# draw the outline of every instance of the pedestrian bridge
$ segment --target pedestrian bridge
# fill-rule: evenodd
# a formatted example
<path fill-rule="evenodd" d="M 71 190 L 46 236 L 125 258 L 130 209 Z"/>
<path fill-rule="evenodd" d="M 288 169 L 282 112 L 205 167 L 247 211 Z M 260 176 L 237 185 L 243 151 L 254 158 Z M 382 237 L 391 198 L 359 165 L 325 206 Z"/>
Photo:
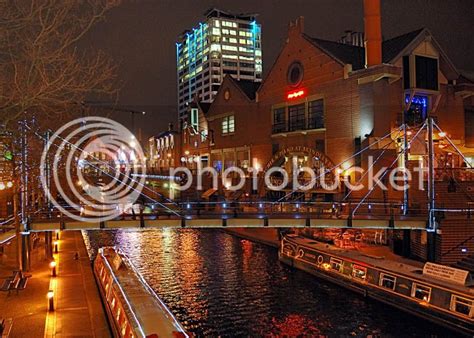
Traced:
<path fill-rule="evenodd" d="M 357 214 L 354 214 L 350 203 L 322 202 L 237 202 L 233 203 L 225 202 L 186 202 L 186 203 L 163 205 L 147 205 L 138 212 L 124 214 L 115 219 L 102 222 L 81 222 L 64 216 L 57 211 L 46 213 L 37 213 L 31 219 L 28 227 L 31 231 L 76 230 L 139 228 L 162 228 L 166 227 L 185 228 L 208 228 L 241 227 L 255 228 L 260 227 L 289 227 L 334 228 L 420 230 L 425 230 L 427 226 L 428 215 L 426 210 L 419 209 L 404 213 L 402 205 L 394 203 L 379 203 L 373 202 L 367 203 L 357 209 Z M 461 217 L 467 217 L 461 211 L 457 215 Z"/>

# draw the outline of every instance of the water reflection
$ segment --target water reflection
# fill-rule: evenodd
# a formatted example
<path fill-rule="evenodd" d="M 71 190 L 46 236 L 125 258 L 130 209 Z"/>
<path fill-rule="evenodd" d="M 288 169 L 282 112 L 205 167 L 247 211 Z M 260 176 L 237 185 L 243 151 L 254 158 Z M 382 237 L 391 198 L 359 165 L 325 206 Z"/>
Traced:
<path fill-rule="evenodd" d="M 100 246 L 117 245 L 128 255 L 151 286 L 161 297 L 187 329 L 200 336 L 239 336 L 284 335 L 288 336 L 307 335 L 347 335 L 364 337 L 369 335 L 424 336 L 432 334 L 450 336 L 450 332 L 381 304 L 366 300 L 346 290 L 319 280 L 312 276 L 279 263 L 276 249 L 236 238 L 218 230 L 164 229 L 136 231 L 93 231 L 86 233 L 89 248 L 92 253 Z"/>

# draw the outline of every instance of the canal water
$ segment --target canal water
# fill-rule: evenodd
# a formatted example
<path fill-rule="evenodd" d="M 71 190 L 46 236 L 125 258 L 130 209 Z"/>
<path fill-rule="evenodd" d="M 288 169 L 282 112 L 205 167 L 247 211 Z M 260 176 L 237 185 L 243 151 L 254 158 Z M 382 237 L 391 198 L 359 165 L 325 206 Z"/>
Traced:
<path fill-rule="evenodd" d="M 186 329 L 199 336 L 286 336 L 309 335 L 352 336 L 365 337 L 370 335 L 402 337 L 413 336 L 455 336 L 452 332 L 377 302 L 366 299 L 349 291 L 282 264 L 278 260 L 277 249 L 232 236 L 220 230 L 171 229 L 136 231 L 91 231 L 84 234 L 89 251 L 93 256 L 99 247 L 114 245 L 120 247 L 128 256 L 150 285 L 164 301 Z"/>

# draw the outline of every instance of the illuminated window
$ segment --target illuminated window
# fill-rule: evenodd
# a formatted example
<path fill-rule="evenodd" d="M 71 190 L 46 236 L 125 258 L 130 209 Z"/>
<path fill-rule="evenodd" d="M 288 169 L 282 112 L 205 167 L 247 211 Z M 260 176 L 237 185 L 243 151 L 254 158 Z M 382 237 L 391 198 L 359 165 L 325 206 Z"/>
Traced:
<path fill-rule="evenodd" d="M 341 272 L 342 270 L 342 260 L 334 258 L 330 258 L 330 265 L 332 270 L 337 270 L 335 271 Z"/>
<path fill-rule="evenodd" d="M 455 295 L 451 296 L 450 310 L 472 318 L 474 314 L 474 310 L 473 301 L 463 297 Z"/>
<path fill-rule="evenodd" d="M 192 108 L 191 111 L 191 125 L 197 132 L 198 128 L 198 109 L 196 108 Z"/>
<path fill-rule="evenodd" d="M 230 38 L 229 41 L 231 43 L 237 43 L 237 39 L 235 38 Z"/>
<path fill-rule="evenodd" d="M 238 50 L 236 46 L 223 45 L 222 48 L 224 50 L 236 51 Z"/>
<path fill-rule="evenodd" d="M 212 34 L 215 35 L 221 35 L 221 32 L 219 28 L 213 28 L 212 30 Z"/>
<path fill-rule="evenodd" d="M 430 301 L 431 292 L 431 288 L 414 282 L 412 286 L 411 297 L 416 298 L 423 301 L 428 302 Z"/>
<path fill-rule="evenodd" d="M 379 286 L 389 289 L 394 290 L 396 285 L 396 278 L 397 277 L 382 273 L 381 272 L 379 279 Z"/>
<path fill-rule="evenodd" d="M 352 271 L 352 276 L 355 278 L 365 280 L 367 276 L 367 268 L 361 266 L 354 263 Z"/>
<path fill-rule="evenodd" d="M 222 135 L 231 134 L 235 132 L 235 130 L 234 115 L 229 115 L 231 116 L 227 116 L 222 119 Z"/>
<path fill-rule="evenodd" d="M 421 95 L 414 95 L 409 108 L 406 112 L 405 117 L 406 123 L 410 125 L 418 125 L 424 122 L 427 116 L 428 108 L 428 97 Z M 406 93 L 405 100 L 406 105 L 410 99 L 410 95 Z"/>
<path fill-rule="evenodd" d="M 210 50 L 211 52 L 215 51 L 219 51 L 221 50 L 221 46 L 217 44 L 211 44 Z"/>

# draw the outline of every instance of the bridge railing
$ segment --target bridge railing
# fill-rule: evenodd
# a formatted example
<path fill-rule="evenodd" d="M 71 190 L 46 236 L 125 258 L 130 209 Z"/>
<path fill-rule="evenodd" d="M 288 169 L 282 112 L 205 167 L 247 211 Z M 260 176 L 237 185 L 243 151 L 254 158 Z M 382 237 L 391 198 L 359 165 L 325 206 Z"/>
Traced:
<path fill-rule="evenodd" d="M 237 201 L 233 202 L 225 201 L 216 202 L 200 201 L 189 201 L 176 204 L 148 204 L 142 205 L 138 204 L 117 216 L 116 220 L 145 219 L 154 219 L 167 218 L 171 219 L 188 218 L 260 218 L 316 218 L 320 219 L 339 218 L 370 219 L 397 219 L 414 218 L 419 219 L 428 218 L 428 209 L 424 206 L 410 207 L 407 213 L 404 212 L 402 203 L 395 201 L 382 202 L 378 201 L 371 201 L 363 203 L 357 208 L 357 212 L 353 214 L 353 210 L 359 204 L 350 202 L 284 202 L 262 201 Z M 453 215 L 457 217 L 466 218 L 474 217 L 474 205 L 469 204 L 464 208 L 451 209 L 441 208 L 435 210 L 435 215 L 441 219 L 447 215 Z M 30 217 L 31 221 L 53 220 L 60 221 L 69 219 L 58 210 L 53 208 L 52 210 L 43 210 Z M 72 213 L 80 215 L 79 211 Z M 68 211 L 74 210 L 71 206 Z"/>

